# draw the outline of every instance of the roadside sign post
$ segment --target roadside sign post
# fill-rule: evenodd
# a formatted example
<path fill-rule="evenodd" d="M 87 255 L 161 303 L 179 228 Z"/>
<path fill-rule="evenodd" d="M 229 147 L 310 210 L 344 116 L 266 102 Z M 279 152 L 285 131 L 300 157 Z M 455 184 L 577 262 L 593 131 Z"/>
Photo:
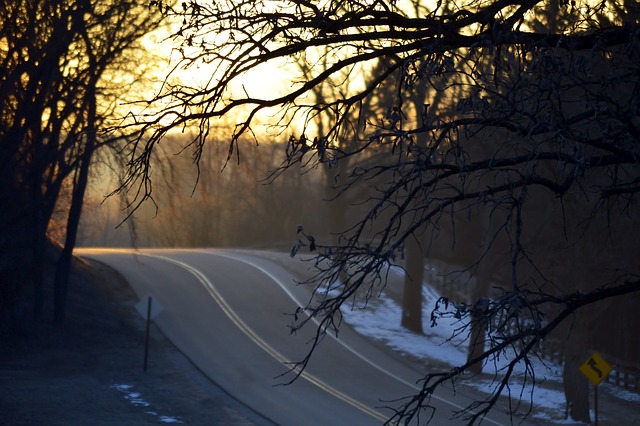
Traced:
<path fill-rule="evenodd" d="M 152 300 L 151 296 L 148 296 L 147 312 L 146 323 L 145 348 L 144 357 L 144 363 L 143 370 L 146 374 L 147 369 L 148 359 L 148 355 L 149 341 L 151 317 Z"/>
<path fill-rule="evenodd" d="M 152 296 L 148 295 L 140 300 L 135 307 L 142 317 L 146 319 L 145 347 L 144 352 L 144 357 L 143 370 L 146 374 L 147 369 L 149 347 L 150 329 L 151 321 L 157 317 L 163 309 L 156 299 L 155 304 Z"/>
<path fill-rule="evenodd" d="M 608 375 L 612 370 L 612 366 L 597 353 L 594 352 L 579 368 L 581 372 L 594 386 L 594 402 L 595 426 L 598 426 L 598 386 Z"/>

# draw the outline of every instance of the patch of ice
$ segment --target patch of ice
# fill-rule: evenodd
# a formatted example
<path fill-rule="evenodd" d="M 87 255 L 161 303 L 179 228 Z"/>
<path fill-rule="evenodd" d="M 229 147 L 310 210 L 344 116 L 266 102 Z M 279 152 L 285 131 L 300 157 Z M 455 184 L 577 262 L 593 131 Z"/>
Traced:
<path fill-rule="evenodd" d="M 151 405 L 141 397 L 141 393 L 132 391 L 133 386 L 124 384 L 115 384 L 111 386 L 111 387 L 125 394 L 123 397 L 133 405 L 139 407 L 148 407 Z M 165 423 L 177 423 L 181 424 L 183 423 L 180 419 L 170 416 L 160 415 L 155 411 L 149 410 L 144 413 L 153 416 L 157 416 L 159 421 Z"/>
<path fill-rule="evenodd" d="M 112 385 L 112 387 L 122 392 L 125 392 L 132 388 L 132 385 L 120 384 L 114 384 L 116 385 Z"/>
<path fill-rule="evenodd" d="M 132 404 L 136 406 L 148 407 L 150 404 L 146 401 L 141 398 L 141 394 L 139 392 L 135 392 L 131 390 L 133 387 L 132 385 L 120 384 L 117 384 L 110 386 L 125 394 L 124 397 L 126 399 Z"/>
<path fill-rule="evenodd" d="M 129 392 L 125 397 L 129 402 L 135 406 L 149 407 L 147 406 L 151 405 L 146 401 L 141 398 L 141 394 L 137 392 Z"/>
<path fill-rule="evenodd" d="M 173 417 L 167 416 L 160 416 L 159 419 L 160 422 L 167 423 L 177 423 L 181 424 L 184 423 L 180 420 Z"/>

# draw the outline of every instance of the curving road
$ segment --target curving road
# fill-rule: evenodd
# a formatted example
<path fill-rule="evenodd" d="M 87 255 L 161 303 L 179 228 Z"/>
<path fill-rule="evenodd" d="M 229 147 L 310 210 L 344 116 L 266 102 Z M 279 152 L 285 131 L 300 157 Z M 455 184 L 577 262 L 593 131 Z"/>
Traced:
<path fill-rule="evenodd" d="M 386 406 L 398 406 L 393 400 L 416 393 L 415 380 L 419 375 L 343 324 L 338 339 L 327 337 L 316 351 L 302 377 L 290 385 L 281 386 L 292 378 L 288 375 L 281 376 L 289 370 L 286 362 L 299 360 L 306 354 L 310 335 L 289 335 L 287 326 L 291 321 L 290 313 L 307 302 L 310 296 L 307 288 L 295 285 L 290 271 L 267 257 L 248 252 L 213 250 L 157 250 L 79 249 L 76 254 L 103 262 L 118 270 L 129 282 L 139 297 L 150 295 L 164 308 L 154 322 L 171 341 L 209 377 L 236 398 L 275 423 L 282 425 L 380 425 L 393 413 Z M 451 413 L 472 401 L 461 395 L 444 390 L 431 401 L 438 407 L 432 425 L 464 424 L 450 419 Z M 496 412 L 481 424 L 504 425 L 510 424 L 509 416 Z"/>

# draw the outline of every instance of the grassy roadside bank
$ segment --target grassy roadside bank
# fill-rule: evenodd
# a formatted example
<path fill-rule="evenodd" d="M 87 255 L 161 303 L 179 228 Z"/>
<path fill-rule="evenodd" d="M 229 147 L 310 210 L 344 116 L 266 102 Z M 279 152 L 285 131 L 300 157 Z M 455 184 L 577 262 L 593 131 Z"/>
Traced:
<path fill-rule="evenodd" d="M 6 333 L 0 337 L 0 426 L 153 425 L 168 423 L 196 425 L 261 425 L 269 423 L 228 395 L 205 377 L 157 330 L 152 326 L 148 371 L 143 373 L 144 337 L 144 321 L 134 310 L 137 297 L 123 278 L 116 272 L 101 264 L 76 261 L 69 291 L 68 310 L 66 322 L 60 327 L 45 322 L 28 323 L 20 333 Z"/>

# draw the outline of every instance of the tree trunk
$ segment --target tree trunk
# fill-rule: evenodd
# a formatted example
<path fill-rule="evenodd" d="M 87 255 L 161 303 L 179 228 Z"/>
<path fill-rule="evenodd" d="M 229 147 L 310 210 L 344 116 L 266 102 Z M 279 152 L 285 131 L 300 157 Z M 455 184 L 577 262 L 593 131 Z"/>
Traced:
<path fill-rule="evenodd" d="M 413 235 L 405 241 L 406 254 L 407 258 L 406 265 L 406 273 L 403 290 L 402 311 L 402 318 L 401 325 L 411 331 L 423 334 L 423 320 L 422 316 L 423 300 L 423 290 L 425 259 L 425 253 L 416 235 Z M 427 125 L 425 121 L 427 112 L 425 105 L 427 85 L 419 85 L 412 93 L 410 98 L 414 108 L 416 118 L 421 125 Z M 424 149 L 428 146 L 429 139 L 426 133 L 420 133 L 416 135 L 416 143 Z"/>
<path fill-rule="evenodd" d="M 566 401 L 566 408 L 565 417 L 570 415 L 573 420 L 588 423 L 590 422 L 589 403 L 589 384 L 588 380 L 579 370 L 580 365 L 585 361 L 589 355 L 587 347 L 588 343 L 584 332 L 576 321 L 565 342 L 564 354 L 565 358 L 563 369 L 563 384 Z"/>
<path fill-rule="evenodd" d="M 34 226 L 32 230 L 32 248 L 33 252 L 32 256 L 33 262 L 32 261 L 33 286 L 34 290 L 33 297 L 33 315 L 35 320 L 42 320 L 44 316 L 44 271 L 46 238 L 46 224 L 43 217 L 42 206 L 34 200 L 32 207 L 33 222 Z"/>
<path fill-rule="evenodd" d="M 589 391 L 588 380 L 579 372 L 580 361 L 574 357 L 565 359 L 563 374 L 563 383 L 566 401 L 566 412 L 565 419 L 568 415 L 575 421 L 590 423 L 589 404 Z"/>
<path fill-rule="evenodd" d="M 85 154 L 78 173 L 78 177 L 74 185 L 70 210 L 68 216 L 66 236 L 65 243 L 57 264 L 54 285 L 54 323 L 63 323 L 65 316 L 67 292 L 73 251 L 76 241 L 78 228 L 82 210 L 84 196 L 87 185 L 89 168 L 93 146 L 92 143 Z"/>
<path fill-rule="evenodd" d="M 416 333 L 423 333 L 422 320 L 422 302 L 423 300 L 422 289 L 424 277 L 424 256 L 419 243 L 415 237 L 411 237 L 406 241 L 407 251 L 406 273 L 404 284 L 402 304 L 402 315 L 401 326 Z"/>
<path fill-rule="evenodd" d="M 21 208 L 25 206 L 21 201 L 14 198 L 14 202 L 8 200 L 3 206 L 0 212 L 0 329 L 13 329 L 20 326 L 33 312 L 34 307 L 29 297 L 32 290 L 29 286 L 33 284 L 33 256 L 34 252 L 30 232 L 33 232 L 32 215 L 27 213 Z M 3 202 L 5 198 L 3 193 Z"/>
<path fill-rule="evenodd" d="M 87 139 L 73 187 L 71 204 L 68 216 L 65 243 L 56 267 L 54 286 L 54 307 L 53 320 L 55 324 L 60 324 L 64 321 L 66 312 L 66 303 L 73 250 L 76 243 L 78 227 L 82 211 L 84 196 L 88 182 L 89 170 L 97 138 L 95 125 L 96 115 L 96 101 L 94 89 L 95 80 L 89 84 L 88 107 L 88 114 Z"/>
<path fill-rule="evenodd" d="M 486 331 L 487 325 L 486 316 L 486 308 L 485 303 L 490 290 L 490 285 L 492 276 L 489 258 L 483 258 L 478 265 L 475 276 L 476 280 L 471 299 L 473 304 L 471 311 L 471 331 L 470 335 L 467 359 L 468 362 L 482 355 L 485 351 Z M 470 366 L 469 371 L 473 374 L 478 374 L 482 371 L 483 363 L 479 362 Z"/>

